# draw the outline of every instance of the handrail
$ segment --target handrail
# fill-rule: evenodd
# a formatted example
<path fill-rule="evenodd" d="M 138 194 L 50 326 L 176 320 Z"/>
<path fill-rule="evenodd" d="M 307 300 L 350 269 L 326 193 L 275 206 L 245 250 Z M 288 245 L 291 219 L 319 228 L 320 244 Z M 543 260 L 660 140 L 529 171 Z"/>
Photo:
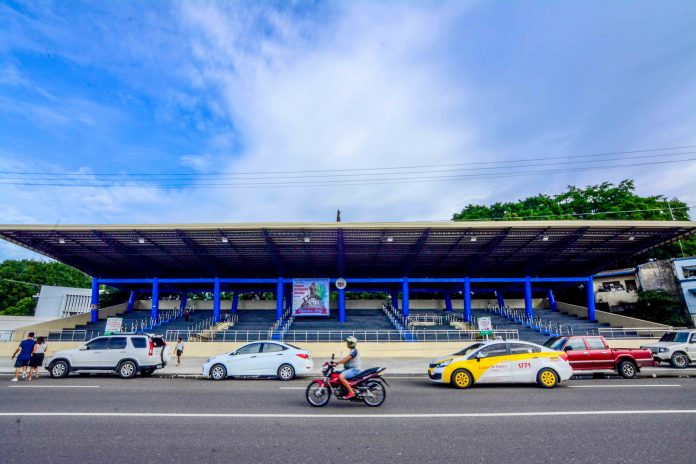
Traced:
<path fill-rule="evenodd" d="M 349 336 L 355 336 L 360 341 L 383 342 L 403 342 L 408 332 L 408 340 L 427 342 L 465 341 L 474 341 L 483 339 L 477 330 L 424 330 L 413 332 L 402 330 L 343 330 L 285 331 L 281 333 L 275 333 L 269 330 L 246 331 L 224 330 L 206 330 L 204 338 L 199 331 L 181 330 L 166 330 L 165 335 L 165 340 L 172 341 L 180 337 L 185 340 L 194 339 L 211 342 L 242 342 L 278 339 L 290 342 L 307 342 L 340 341 Z M 520 338 L 517 329 L 497 330 L 493 332 L 492 338 L 501 337 L 505 339 L 516 340 Z"/>
<path fill-rule="evenodd" d="M 646 338 L 657 339 L 661 337 L 664 333 L 677 330 L 684 330 L 684 328 L 675 327 L 665 328 L 652 328 L 639 327 L 635 328 L 601 328 L 589 330 L 586 331 L 586 335 L 600 335 L 608 339 L 642 339 Z"/>

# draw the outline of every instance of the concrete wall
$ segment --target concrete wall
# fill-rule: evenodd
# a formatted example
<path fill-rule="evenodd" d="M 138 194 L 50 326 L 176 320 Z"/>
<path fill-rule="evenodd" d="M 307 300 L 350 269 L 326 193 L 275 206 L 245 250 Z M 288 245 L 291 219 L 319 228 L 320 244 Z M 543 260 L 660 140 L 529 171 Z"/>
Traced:
<path fill-rule="evenodd" d="M 427 370 L 427 361 L 456 352 L 470 345 L 470 342 L 415 343 L 409 342 L 374 343 L 363 342 L 359 344 L 361 356 L 365 358 L 420 358 L 424 359 L 423 372 Z M 205 358 L 233 351 L 245 343 L 189 342 L 185 346 L 185 356 L 192 358 Z M 316 364 L 330 359 L 332 353 L 339 357 L 346 356 L 347 350 L 343 343 L 295 343 L 293 344 L 311 352 Z M 647 343 L 656 341 L 653 339 L 638 339 L 634 340 L 609 340 L 609 345 L 614 348 L 637 348 Z M 47 342 L 47 357 L 52 356 L 55 352 L 79 347 L 84 342 Z M 10 356 L 18 346 L 18 342 L 0 342 L 0 356 Z M 174 344 L 168 344 L 171 350 Z"/>
<path fill-rule="evenodd" d="M 626 328 L 669 328 L 670 326 L 653 322 L 597 310 L 596 313 L 597 322 L 610 325 L 611 327 Z M 574 305 L 562 302 L 557 302 L 559 311 L 577 316 L 583 318 L 587 318 L 587 308 L 582 306 Z"/>
<path fill-rule="evenodd" d="M 643 264 L 638 266 L 638 275 L 639 285 L 642 290 L 664 290 L 668 293 L 674 295 L 679 295 L 672 263 L 667 260 L 661 260 Z"/>

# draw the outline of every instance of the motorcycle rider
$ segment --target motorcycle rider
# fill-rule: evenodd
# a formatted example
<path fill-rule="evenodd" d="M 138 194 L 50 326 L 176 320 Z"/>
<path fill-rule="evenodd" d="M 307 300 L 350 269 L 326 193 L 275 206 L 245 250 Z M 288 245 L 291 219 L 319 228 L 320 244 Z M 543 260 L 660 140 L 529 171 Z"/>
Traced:
<path fill-rule="evenodd" d="M 349 354 L 344 358 L 339 361 L 333 363 L 334 366 L 343 364 L 345 369 L 339 374 L 339 379 L 341 383 L 347 391 L 347 393 L 344 397 L 344 399 L 350 399 L 356 396 L 348 381 L 357 376 L 361 371 L 361 362 L 357 347 L 358 340 L 353 336 L 348 336 L 344 340 L 350 350 Z"/>

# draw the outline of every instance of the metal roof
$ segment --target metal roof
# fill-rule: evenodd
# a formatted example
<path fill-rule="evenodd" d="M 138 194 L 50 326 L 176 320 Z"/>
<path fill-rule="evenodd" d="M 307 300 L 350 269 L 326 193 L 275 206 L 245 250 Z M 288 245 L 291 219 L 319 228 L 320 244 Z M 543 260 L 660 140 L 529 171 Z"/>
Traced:
<path fill-rule="evenodd" d="M 465 222 L 335 223 L 273 223 L 130 225 L 0 225 L 0 237 L 77 268 L 92 276 L 118 278 L 157 277 L 260 277 L 446 277 L 575 276 L 590 275 L 607 268 L 617 261 L 696 232 L 696 222 L 635 221 L 472 221 Z"/>

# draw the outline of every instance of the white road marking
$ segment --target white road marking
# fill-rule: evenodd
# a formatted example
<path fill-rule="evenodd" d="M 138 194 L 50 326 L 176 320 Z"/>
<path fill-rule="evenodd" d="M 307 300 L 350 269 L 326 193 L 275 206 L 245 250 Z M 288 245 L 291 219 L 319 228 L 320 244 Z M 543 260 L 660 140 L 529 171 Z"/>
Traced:
<path fill-rule="evenodd" d="M 100 386 L 88 385 L 8 385 L 7 388 L 100 388 Z"/>
<path fill-rule="evenodd" d="M 680 387 L 683 385 L 677 384 L 638 384 L 634 385 L 572 385 L 566 387 L 568 388 L 669 388 Z"/>
<path fill-rule="evenodd" d="M 696 410 L 600 410 L 596 411 L 564 411 L 530 412 L 471 413 L 447 413 L 413 414 L 302 414 L 250 413 L 167 413 L 145 412 L 120 413 L 114 412 L 0 412 L 0 417 L 34 416 L 43 417 L 143 417 L 150 418 L 154 417 L 175 418 L 233 418 L 282 419 L 286 418 L 295 419 L 337 419 L 341 420 L 358 418 L 373 419 L 397 419 L 406 418 L 417 419 L 440 418 L 485 418 L 518 417 L 576 416 L 605 416 L 638 415 L 696 414 Z"/>

